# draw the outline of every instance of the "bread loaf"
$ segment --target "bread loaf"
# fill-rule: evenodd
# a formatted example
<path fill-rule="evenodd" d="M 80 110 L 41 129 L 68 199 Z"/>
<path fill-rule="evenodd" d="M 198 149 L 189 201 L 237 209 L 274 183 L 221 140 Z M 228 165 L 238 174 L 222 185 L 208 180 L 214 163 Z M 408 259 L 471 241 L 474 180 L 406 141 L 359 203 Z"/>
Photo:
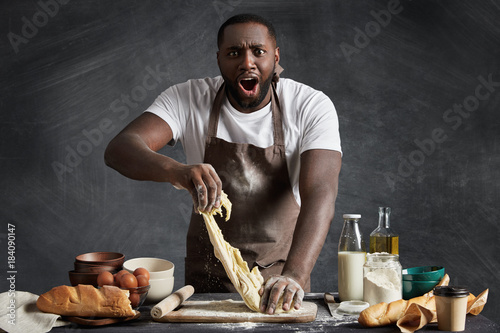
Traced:
<path fill-rule="evenodd" d="M 99 289 L 89 285 L 80 285 L 73 287 L 63 285 L 56 287 L 40 296 L 36 303 L 39 310 L 64 316 L 99 317 L 128 317 L 133 316 L 137 313 L 131 307 L 129 297 L 129 292 L 114 286 L 105 286 Z"/>
<path fill-rule="evenodd" d="M 415 303 L 432 311 L 436 311 L 434 296 L 427 294 L 422 296 L 416 297 L 409 300 L 405 300 L 401 299 L 388 304 L 383 302 L 371 306 L 361 312 L 357 322 L 366 327 L 374 327 L 394 324 L 403 316 L 410 305 Z"/>

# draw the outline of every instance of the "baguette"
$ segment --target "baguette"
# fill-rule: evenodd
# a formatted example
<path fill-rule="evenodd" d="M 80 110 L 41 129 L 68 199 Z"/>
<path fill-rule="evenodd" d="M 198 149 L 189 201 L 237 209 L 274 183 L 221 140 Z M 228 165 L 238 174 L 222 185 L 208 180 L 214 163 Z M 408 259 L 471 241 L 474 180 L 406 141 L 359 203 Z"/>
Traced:
<path fill-rule="evenodd" d="M 128 317 L 133 316 L 137 313 L 131 308 L 129 297 L 129 291 L 113 286 L 103 286 L 100 290 L 91 285 L 80 285 L 73 287 L 63 285 L 54 288 L 40 296 L 36 303 L 39 310 L 64 316 L 99 317 Z"/>
<path fill-rule="evenodd" d="M 405 313 L 411 304 L 417 304 L 432 311 L 436 311 L 434 296 L 427 295 L 416 297 L 409 300 L 405 300 L 401 299 L 388 304 L 384 302 L 379 303 L 371 306 L 361 312 L 357 322 L 366 327 L 371 327 L 384 326 L 396 323 Z"/>

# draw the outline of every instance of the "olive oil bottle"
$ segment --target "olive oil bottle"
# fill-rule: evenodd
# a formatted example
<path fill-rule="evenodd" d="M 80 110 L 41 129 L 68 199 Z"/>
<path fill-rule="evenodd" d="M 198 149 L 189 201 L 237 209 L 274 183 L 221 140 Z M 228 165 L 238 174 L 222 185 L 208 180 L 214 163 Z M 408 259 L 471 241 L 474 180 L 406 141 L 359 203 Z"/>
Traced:
<path fill-rule="evenodd" d="M 369 247 L 370 253 L 381 252 L 385 252 L 393 254 L 399 255 L 399 235 L 394 232 L 390 227 L 390 215 L 391 211 L 390 207 L 379 207 L 379 218 L 378 227 L 370 234 Z"/>

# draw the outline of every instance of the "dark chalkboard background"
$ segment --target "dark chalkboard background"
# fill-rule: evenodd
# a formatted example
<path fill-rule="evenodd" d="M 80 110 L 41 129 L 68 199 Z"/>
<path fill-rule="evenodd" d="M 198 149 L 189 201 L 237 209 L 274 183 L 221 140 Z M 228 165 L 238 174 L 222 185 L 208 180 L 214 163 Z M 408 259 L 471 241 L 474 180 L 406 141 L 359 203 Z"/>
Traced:
<path fill-rule="evenodd" d="M 324 248 L 313 272 L 312 289 L 316 292 L 337 290 L 336 250 L 344 213 L 362 213 L 361 227 L 366 239 L 377 223 L 379 205 L 392 207 L 392 226 L 401 234 L 400 258 L 404 267 L 432 264 L 444 265 L 454 284 L 465 285 L 476 294 L 490 287 L 490 298 L 483 314 L 500 323 L 499 279 L 500 153 L 500 46 L 500 1 L 251 1 L 229 0 L 203 1 L 66 1 L 45 0 L 39 1 L 5 1 L 0 5 L 1 85 L 0 140 L 1 144 L 0 251 L 1 292 L 10 288 L 6 282 L 8 223 L 15 225 L 16 289 L 41 293 L 56 285 L 68 284 L 67 270 L 72 269 L 74 255 L 90 251 L 122 251 L 127 257 L 152 256 L 170 259 L 176 266 L 176 287 L 183 286 L 185 238 L 192 199 L 168 184 L 132 181 L 104 166 L 103 153 L 109 139 L 153 102 L 158 94 L 171 85 L 193 78 L 217 75 L 215 34 L 220 24 L 232 14 L 251 11 L 269 17 L 276 26 L 285 76 L 310 85 L 328 94 L 338 109 L 344 155 L 335 217 Z M 161 152 L 184 161 L 181 145 Z"/>

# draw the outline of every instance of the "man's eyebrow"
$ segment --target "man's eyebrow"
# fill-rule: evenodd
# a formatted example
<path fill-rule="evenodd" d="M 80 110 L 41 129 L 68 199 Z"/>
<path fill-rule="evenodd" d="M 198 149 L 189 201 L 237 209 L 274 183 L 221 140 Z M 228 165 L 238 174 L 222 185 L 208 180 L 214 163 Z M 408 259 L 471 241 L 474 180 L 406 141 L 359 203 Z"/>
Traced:
<path fill-rule="evenodd" d="M 265 47 L 265 45 L 261 43 L 257 43 L 253 44 L 251 44 L 250 43 L 249 48 L 253 49 L 256 48 L 261 48 Z M 243 48 L 243 46 L 241 45 L 232 45 L 234 46 L 230 46 L 226 49 L 233 50 L 238 50 Z"/>

